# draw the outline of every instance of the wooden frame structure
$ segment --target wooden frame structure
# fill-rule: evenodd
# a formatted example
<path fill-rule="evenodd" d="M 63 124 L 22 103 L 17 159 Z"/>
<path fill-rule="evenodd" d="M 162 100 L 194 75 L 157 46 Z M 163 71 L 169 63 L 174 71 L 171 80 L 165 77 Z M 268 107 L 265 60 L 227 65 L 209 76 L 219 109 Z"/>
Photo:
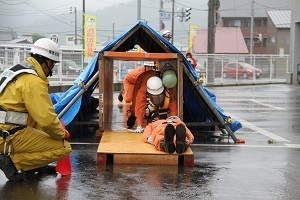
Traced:
<path fill-rule="evenodd" d="M 175 165 L 194 166 L 194 156 L 192 151 L 189 147 L 183 154 L 170 154 L 156 150 L 154 146 L 143 142 L 142 134 L 131 133 L 127 132 L 126 133 L 112 132 L 112 126 L 111 121 L 112 117 L 113 97 L 113 60 L 140 61 L 156 61 L 158 64 L 158 70 L 161 70 L 166 63 L 170 63 L 174 68 L 177 73 L 177 84 L 175 87 L 175 92 L 177 100 L 178 113 L 179 117 L 183 118 L 183 70 L 182 55 L 175 53 L 156 53 L 134 52 L 119 52 L 105 51 L 99 55 L 98 65 L 99 69 L 99 128 L 104 132 L 99 145 L 97 153 L 97 163 L 103 165 L 111 163 L 118 164 L 158 164 Z"/>
<path fill-rule="evenodd" d="M 158 62 L 158 68 L 159 70 L 163 67 L 165 63 L 170 63 L 175 69 L 177 73 L 177 79 L 178 81 L 177 86 L 175 89 L 177 100 L 178 113 L 179 117 L 183 118 L 183 72 L 182 55 L 175 53 L 156 53 L 134 52 L 118 52 L 104 51 L 99 57 L 98 68 L 99 66 L 99 127 L 101 131 L 111 131 L 111 125 L 110 121 L 112 115 L 113 97 L 113 60 L 140 61 L 149 61 L 149 60 Z"/>

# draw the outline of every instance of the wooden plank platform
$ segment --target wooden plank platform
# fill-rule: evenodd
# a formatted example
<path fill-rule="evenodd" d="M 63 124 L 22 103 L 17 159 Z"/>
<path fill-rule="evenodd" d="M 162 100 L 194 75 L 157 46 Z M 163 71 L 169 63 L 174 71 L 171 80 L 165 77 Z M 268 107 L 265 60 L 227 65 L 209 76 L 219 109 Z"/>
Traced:
<path fill-rule="evenodd" d="M 166 165 L 175 165 L 194 166 L 194 156 L 190 147 L 182 154 L 177 154 L 176 152 L 172 154 L 156 150 L 156 148 L 152 145 L 143 141 L 142 134 L 137 133 L 125 132 L 104 132 L 98 147 L 97 154 L 97 163 L 100 165 L 105 165 L 110 163 L 117 164 L 143 164 Z"/>

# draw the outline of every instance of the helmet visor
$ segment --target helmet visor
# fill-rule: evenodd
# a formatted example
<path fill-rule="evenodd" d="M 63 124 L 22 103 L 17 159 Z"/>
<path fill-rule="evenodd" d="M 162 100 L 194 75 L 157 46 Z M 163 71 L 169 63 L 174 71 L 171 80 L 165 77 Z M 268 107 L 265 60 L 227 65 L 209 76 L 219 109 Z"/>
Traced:
<path fill-rule="evenodd" d="M 160 93 L 162 94 L 155 95 L 149 94 L 150 101 L 156 106 L 154 107 L 157 107 L 163 102 L 164 98 L 164 93 Z"/>

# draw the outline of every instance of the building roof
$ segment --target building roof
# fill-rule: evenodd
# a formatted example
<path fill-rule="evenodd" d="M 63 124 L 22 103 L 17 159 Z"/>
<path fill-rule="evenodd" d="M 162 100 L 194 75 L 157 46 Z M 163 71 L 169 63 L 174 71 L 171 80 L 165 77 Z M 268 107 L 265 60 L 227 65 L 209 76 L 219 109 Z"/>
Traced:
<path fill-rule="evenodd" d="M 245 54 L 249 53 L 248 49 L 244 40 L 240 27 L 216 27 L 215 42 L 215 53 L 220 54 Z M 194 50 L 195 53 L 207 53 L 207 28 L 199 28 L 195 37 Z"/>
<path fill-rule="evenodd" d="M 221 18 L 222 17 L 251 17 L 251 4 L 252 0 L 240 0 L 236 1 L 230 0 L 220 0 L 220 7 L 219 9 Z M 269 10 L 290 9 L 292 8 L 292 0 L 260 0 L 258 1 L 254 1 L 254 8 L 253 6 L 254 13 L 254 17 L 268 17 L 267 12 L 265 11 Z"/>
<path fill-rule="evenodd" d="M 291 22 L 291 10 L 269 10 L 271 11 L 267 11 L 267 13 L 270 18 L 274 24 L 276 28 L 290 28 Z"/>
<path fill-rule="evenodd" d="M 27 37 L 21 36 L 23 37 L 21 37 L 17 39 L 12 40 L 7 42 L 9 44 L 24 43 L 28 44 L 32 44 L 33 42 L 33 40 L 31 36 Z"/>

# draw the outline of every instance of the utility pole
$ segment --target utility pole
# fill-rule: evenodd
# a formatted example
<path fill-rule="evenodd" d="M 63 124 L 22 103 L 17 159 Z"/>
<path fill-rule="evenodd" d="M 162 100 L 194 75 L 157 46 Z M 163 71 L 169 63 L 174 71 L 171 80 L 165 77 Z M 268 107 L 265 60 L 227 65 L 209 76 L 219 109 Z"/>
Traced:
<path fill-rule="evenodd" d="M 160 0 L 160 8 L 159 12 L 162 12 L 163 10 L 163 0 Z M 161 31 L 162 29 L 162 25 L 163 21 L 161 20 L 159 20 L 159 29 L 157 30 Z"/>
<path fill-rule="evenodd" d="M 141 0 L 137 0 L 137 20 L 140 20 L 141 18 Z"/>
<path fill-rule="evenodd" d="M 115 38 L 115 24 L 113 22 L 113 41 Z"/>
<path fill-rule="evenodd" d="M 75 35 L 74 42 L 76 46 L 77 44 L 77 12 L 76 7 L 74 7 L 75 21 Z M 72 15 L 72 7 L 70 7 L 70 12 Z"/>
<path fill-rule="evenodd" d="M 82 71 L 84 68 L 84 64 L 85 48 L 85 36 L 84 38 L 85 30 L 85 0 L 83 0 L 83 4 L 82 15 L 83 16 L 82 21 L 82 39 L 83 49 L 82 53 L 83 51 L 82 60 Z"/>
<path fill-rule="evenodd" d="M 174 42 L 174 0 L 172 0 L 172 45 Z"/>
<path fill-rule="evenodd" d="M 253 34 L 254 18 L 254 0 L 252 0 L 251 3 L 251 20 L 250 35 L 250 63 L 252 66 L 252 62 L 253 46 Z"/>
<path fill-rule="evenodd" d="M 209 8 L 208 13 L 208 30 L 207 49 L 207 54 L 215 54 L 215 40 L 216 22 L 216 10 L 217 0 L 209 0 L 208 5 Z M 215 66 L 214 57 L 210 55 L 208 58 L 207 63 L 207 70 L 208 74 L 207 79 L 207 83 L 213 83 L 215 78 Z"/>

